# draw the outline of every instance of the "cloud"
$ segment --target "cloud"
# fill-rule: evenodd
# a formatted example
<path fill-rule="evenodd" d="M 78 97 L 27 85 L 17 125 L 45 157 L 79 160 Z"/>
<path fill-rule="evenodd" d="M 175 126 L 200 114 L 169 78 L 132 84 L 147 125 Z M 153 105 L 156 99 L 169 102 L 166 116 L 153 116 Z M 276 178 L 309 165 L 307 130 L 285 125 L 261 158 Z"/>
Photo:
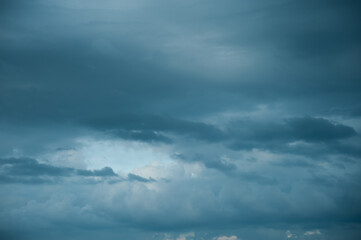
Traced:
<path fill-rule="evenodd" d="M 250 149 L 254 148 L 267 149 L 278 152 L 292 152 L 296 154 L 306 154 L 315 155 L 328 152 L 336 152 L 349 155 L 357 154 L 357 150 L 353 150 L 352 144 L 349 143 L 345 144 L 351 148 L 344 150 L 344 141 L 354 137 L 357 138 L 358 134 L 354 128 L 341 124 L 332 122 L 324 118 L 306 117 L 300 117 L 298 118 L 290 118 L 284 119 L 282 123 L 268 122 L 245 121 L 231 122 L 228 126 L 228 130 L 230 137 L 230 141 L 225 145 L 234 150 Z"/>
<path fill-rule="evenodd" d="M 5 159 L 3 157 L 0 161 L 2 169 L 7 175 L 18 176 L 68 176 L 73 173 L 73 169 L 69 168 L 51 166 L 46 164 L 38 163 L 35 159 L 27 158 L 11 158 Z"/>
<path fill-rule="evenodd" d="M 237 137 L 242 137 L 261 142 L 268 141 L 297 141 L 299 140 L 309 142 L 325 142 L 342 139 L 349 138 L 357 135 L 356 131 L 351 127 L 331 122 L 327 119 L 310 117 L 303 117 L 299 118 L 291 118 L 285 119 L 283 123 L 271 123 L 243 122 L 230 123 L 229 131 L 235 133 Z"/>
<path fill-rule="evenodd" d="M 357 194 L 352 194 L 346 199 L 345 194 L 357 191 L 359 179 L 351 174 L 345 176 L 342 171 L 338 173 L 337 167 L 329 166 L 326 172 L 321 169 L 281 168 L 254 160 L 243 166 L 242 171 L 248 171 L 250 181 L 216 172 L 206 167 L 199 169 L 199 165 L 191 163 L 177 162 L 167 167 L 168 181 L 157 181 L 132 173 L 128 174 L 128 179 L 115 178 L 116 182 L 103 181 L 99 184 L 88 184 L 80 180 L 65 181 L 55 185 L 44 185 L 40 188 L 35 184 L 29 184 L 25 187 L 20 184 L 2 184 L 1 192 L 11 192 L 11 197 L 2 200 L 2 204 L 9 206 L 3 214 L 19 223 L 25 223 L 32 219 L 30 226 L 34 231 L 45 224 L 51 233 L 59 228 L 70 231 L 76 225 L 78 230 L 82 230 L 86 236 L 91 235 L 89 228 L 95 228 L 106 235 L 110 227 L 114 232 L 136 229 L 141 232 L 185 232 L 185 229 L 195 229 L 195 238 L 202 236 L 206 239 L 212 239 L 218 236 L 237 236 L 243 237 L 234 231 L 224 235 L 221 231 L 237 228 L 246 229 L 250 226 L 256 226 L 257 230 L 252 230 L 253 234 L 265 225 L 275 229 L 289 227 L 289 221 L 301 228 L 312 223 L 323 222 L 324 229 L 332 228 L 332 224 L 341 216 L 346 221 L 358 222 L 357 214 L 361 211 L 357 204 L 361 197 Z M 331 179 L 328 171 L 337 175 L 328 186 L 308 181 L 314 175 L 327 180 Z M 252 180 L 258 174 L 277 179 L 273 185 Z M 200 232 L 211 226 L 213 233 L 205 236 Z M 334 218 L 328 216 L 329 211 L 334 214 Z M 253 173 L 248 170 L 253 168 L 258 171 Z M 346 201 L 347 205 L 337 204 Z M 300 196 L 308 196 L 306 200 Z"/>
<path fill-rule="evenodd" d="M 102 177 L 113 176 L 117 176 L 117 174 L 115 174 L 112 168 L 108 167 L 105 167 L 99 170 L 76 170 L 76 173 L 81 176 L 98 176 Z"/>
<path fill-rule="evenodd" d="M 94 0 L 32 1 L 17 0 L 0 2 L 0 164 L 1 200 L 0 237 L 31 240 L 84 239 L 165 239 L 280 239 L 288 237 L 331 239 L 360 239 L 360 227 L 361 123 L 361 72 L 359 64 L 361 60 L 361 5 L 359 1 L 314 0 L 294 1 L 281 0 L 237 1 L 192 0 L 176 1 L 98 1 Z"/>
<path fill-rule="evenodd" d="M 214 126 L 205 123 L 183 120 L 165 116 L 155 115 L 133 115 L 127 114 L 122 116 L 104 119 L 95 119 L 90 121 L 89 125 L 97 129 L 108 130 L 114 130 L 117 135 L 126 138 L 124 139 L 131 138 L 136 140 L 151 141 L 153 140 L 171 143 L 171 140 L 157 133 L 158 132 L 174 133 L 187 136 L 198 139 L 211 142 L 220 141 L 225 137 L 223 132 Z"/>
<path fill-rule="evenodd" d="M 154 182 L 155 180 L 151 178 L 148 179 L 135 174 L 129 173 L 128 175 L 128 179 L 129 181 L 133 181 L 146 182 L 146 183 L 149 182 Z"/>
<path fill-rule="evenodd" d="M 291 238 L 295 235 L 289 230 L 287 230 L 286 232 L 286 236 L 287 238 Z"/>
<path fill-rule="evenodd" d="M 4 184 L 9 183 L 24 183 L 28 184 L 51 183 L 55 183 L 59 182 L 62 178 L 78 176 L 89 177 L 118 177 L 110 167 L 105 167 L 99 170 L 90 170 L 76 169 L 68 167 L 53 166 L 45 163 L 40 163 L 36 160 L 31 158 L 0 158 L 0 182 Z"/>
<path fill-rule="evenodd" d="M 306 141 L 314 142 L 315 141 L 330 141 L 340 139 L 348 138 L 357 135 L 356 131 L 351 127 L 340 124 L 336 124 L 329 121 L 325 119 L 319 118 L 305 117 L 303 118 L 292 118 L 286 120 L 286 127 L 291 128 L 291 134 L 294 138 Z"/>
<path fill-rule="evenodd" d="M 192 238 L 196 235 L 192 232 L 189 233 L 181 234 L 180 235 L 177 239 L 176 237 L 176 240 L 183 240 L 194 239 Z"/>
<path fill-rule="evenodd" d="M 115 136 L 120 137 L 123 139 L 129 140 L 133 140 L 147 142 L 159 142 L 168 144 L 173 143 L 171 139 L 163 135 L 151 130 L 132 130 L 128 131 L 124 130 L 114 130 L 116 131 L 112 131 L 112 132 Z"/>
<path fill-rule="evenodd" d="M 315 235 L 321 235 L 321 234 L 320 230 L 316 230 L 312 231 L 307 231 L 303 234 L 306 236 Z"/>
<path fill-rule="evenodd" d="M 225 236 L 221 236 L 213 239 L 218 240 L 237 240 L 238 239 L 237 236 L 228 236 L 230 237 Z"/>

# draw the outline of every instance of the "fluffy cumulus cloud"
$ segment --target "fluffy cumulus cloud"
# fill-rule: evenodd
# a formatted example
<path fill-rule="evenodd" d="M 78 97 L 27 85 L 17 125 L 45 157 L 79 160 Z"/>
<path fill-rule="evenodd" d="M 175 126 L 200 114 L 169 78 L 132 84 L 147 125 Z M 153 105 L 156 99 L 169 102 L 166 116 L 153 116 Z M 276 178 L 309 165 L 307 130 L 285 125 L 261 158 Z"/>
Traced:
<path fill-rule="evenodd" d="M 73 239 L 233 240 L 282 239 L 355 240 L 361 238 L 361 85 L 359 64 L 361 60 L 361 4 L 357 1 L 286 0 L 172 1 L 159 0 L 143 1 L 114 1 L 5 0 L 0 3 L 0 192 L 0 239 L 43 240 Z"/>

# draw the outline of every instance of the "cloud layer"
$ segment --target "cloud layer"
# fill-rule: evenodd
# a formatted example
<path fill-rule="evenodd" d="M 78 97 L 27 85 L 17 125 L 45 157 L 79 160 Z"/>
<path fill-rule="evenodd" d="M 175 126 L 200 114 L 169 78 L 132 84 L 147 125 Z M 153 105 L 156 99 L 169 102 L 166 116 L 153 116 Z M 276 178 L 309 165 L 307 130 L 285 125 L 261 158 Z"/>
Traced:
<path fill-rule="evenodd" d="M 71 1 L 18 0 L 0 2 L 0 186 L 1 198 L 0 239 L 107 239 L 204 240 L 311 239 L 359 239 L 361 235 L 361 194 L 359 188 L 361 172 L 361 87 L 360 74 L 361 47 L 360 2 L 351 0 L 341 1 L 306 0 L 302 1 L 277 0 L 271 1 L 167 1 L 163 0 L 141 1 Z"/>

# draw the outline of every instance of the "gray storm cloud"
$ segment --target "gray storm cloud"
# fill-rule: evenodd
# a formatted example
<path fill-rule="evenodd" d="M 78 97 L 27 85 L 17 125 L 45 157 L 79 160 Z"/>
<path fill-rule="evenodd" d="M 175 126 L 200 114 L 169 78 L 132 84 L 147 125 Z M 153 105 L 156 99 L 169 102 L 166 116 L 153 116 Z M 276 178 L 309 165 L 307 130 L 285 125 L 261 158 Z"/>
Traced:
<path fill-rule="evenodd" d="M 272 239 L 359 239 L 361 235 L 360 181 L 361 167 L 361 103 L 361 30 L 360 3 L 356 1 L 316 0 L 294 1 L 286 0 L 168 1 L 162 0 L 140 1 L 84 1 L 6 0 L 0 2 L 0 201 L 0 239 L 98 239 L 213 240 L 240 239 L 245 240 Z"/>

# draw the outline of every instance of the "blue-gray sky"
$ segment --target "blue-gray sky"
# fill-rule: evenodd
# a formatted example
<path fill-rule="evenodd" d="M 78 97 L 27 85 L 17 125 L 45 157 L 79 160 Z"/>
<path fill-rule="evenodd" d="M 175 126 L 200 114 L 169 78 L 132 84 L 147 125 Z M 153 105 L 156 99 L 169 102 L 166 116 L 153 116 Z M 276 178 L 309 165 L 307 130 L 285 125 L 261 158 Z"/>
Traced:
<path fill-rule="evenodd" d="M 0 239 L 19 240 L 97 239 L 168 240 L 327 240 L 361 239 L 361 3 L 350 0 L 227 0 L 223 1 L 205 0 L 104 0 L 1 0 L 0 8 Z"/>

